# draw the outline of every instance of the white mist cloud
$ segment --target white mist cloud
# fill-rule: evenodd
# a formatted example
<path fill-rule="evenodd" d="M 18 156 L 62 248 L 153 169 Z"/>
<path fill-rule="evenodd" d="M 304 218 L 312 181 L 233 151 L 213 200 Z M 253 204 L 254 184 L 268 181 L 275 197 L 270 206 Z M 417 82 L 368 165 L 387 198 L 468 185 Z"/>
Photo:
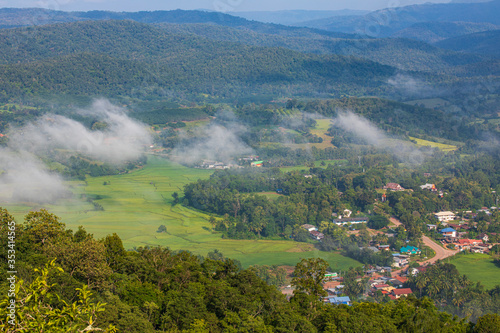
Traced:
<path fill-rule="evenodd" d="M 431 88 L 424 82 L 418 79 L 416 79 L 408 75 L 398 74 L 388 79 L 387 83 L 392 86 L 396 89 L 400 91 L 401 94 L 409 96 L 418 96 L 425 95 L 431 92 Z"/>
<path fill-rule="evenodd" d="M 384 132 L 378 128 L 367 119 L 350 111 L 340 111 L 337 116 L 333 121 L 333 125 L 353 134 L 367 143 L 379 149 L 384 150 L 394 155 L 399 160 L 406 163 L 415 164 L 419 164 L 423 163 L 424 159 L 432 153 L 432 149 L 422 148 L 418 148 L 412 144 L 407 142 L 390 138 Z"/>
<path fill-rule="evenodd" d="M 16 130 L 10 135 L 13 147 L 19 150 L 24 150 L 39 155 L 56 148 L 72 150 L 93 158 L 113 164 L 121 164 L 127 161 L 138 158 L 143 150 L 143 146 L 151 144 L 151 137 L 145 125 L 133 120 L 126 115 L 123 109 L 112 105 L 108 100 L 95 100 L 90 109 L 80 110 L 82 114 L 95 116 L 100 121 L 106 123 L 108 127 L 103 130 L 94 131 L 90 130 L 77 121 L 58 115 L 47 115 L 34 122 Z"/>
<path fill-rule="evenodd" d="M 372 124 L 369 120 L 358 115 L 352 112 L 339 112 L 339 113 L 336 119 L 334 119 L 334 125 L 354 134 L 358 137 L 362 139 L 367 143 L 372 145 L 377 146 L 381 145 L 383 140 L 387 139 L 386 135 L 378 128 Z"/>
<path fill-rule="evenodd" d="M 146 126 L 128 117 L 123 109 L 115 106 L 106 100 L 101 99 L 94 102 L 90 108 L 83 110 L 79 110 L 80 113 L 93 116 L 100 121 L 108 125 L 104 130 L 90 130 L 77 121 L 58 115 L 46 115 L 37 120 L 22 127 L 12 129 L 9 133 L 9 147 L 0 150 L 0 201 L 9 201 L 52 202 L 59 198 L 67 196 L 69 192 L 58 174 L 50 171 L 40 159 L 55 149 L 63 149 L 115 165 L 120 165 L 130 160 L 137 159 L 141 154 L 145 145 L 149 145 L 152 140 Z"/>
<path fill-rule="evenodd" d="M 225 127 L 217 124 L 211 124 L 204 127 L 199 130 L 199 139 L 189 144 L 183 146 L 179 146 L 174 149 L 172 153 L 174 160 L 180 163 L 191 164 L 196 163 L 204 159 L 225 162 L 231 162 L 234 157 L 253 153 L 252 148 L 247 145 L 241 140 L 239 136 L 245 129 L 242 125 L 233 124 L 229 127 Z"/>
<path fill-rule="evenodd" d="M 35 156 L 25 151 L 15 152 L 8 148 L 4 148 L 0 150 L 0 202 L 23 202 L 25 201 L 43 203 L 50 202 L 69 195 L 68 191 L 59 175 L 49 171 L 43 163 Z"/>

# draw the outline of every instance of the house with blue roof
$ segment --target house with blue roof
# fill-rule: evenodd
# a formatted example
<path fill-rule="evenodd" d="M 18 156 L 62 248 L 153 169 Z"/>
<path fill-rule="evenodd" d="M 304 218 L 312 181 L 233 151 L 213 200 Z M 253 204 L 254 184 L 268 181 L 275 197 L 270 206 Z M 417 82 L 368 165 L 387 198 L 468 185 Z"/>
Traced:
<path fill-rule="evenodd" d="M 455 229 L 448 227 L 443 229 L 440 232 L 443 236 L 448 237 L 456 237 L 457 233 Z"/>
<path fill-rule="evenodd" d="M 335 304 L 336 305 L 345 304 L 349 306 L 351 305 L 351 301 L 349 297 L 350 296 L 329 296 L 324 299 L 325 301 L 325 303 Z"/>
<path fill-rule="evenodd" d="M 420 254 L 421 252 L 417 247 L 411 246 L 407 245 L 409 246 L 402 247 L 400 250 L 400 253 L 405 254 Z"/>

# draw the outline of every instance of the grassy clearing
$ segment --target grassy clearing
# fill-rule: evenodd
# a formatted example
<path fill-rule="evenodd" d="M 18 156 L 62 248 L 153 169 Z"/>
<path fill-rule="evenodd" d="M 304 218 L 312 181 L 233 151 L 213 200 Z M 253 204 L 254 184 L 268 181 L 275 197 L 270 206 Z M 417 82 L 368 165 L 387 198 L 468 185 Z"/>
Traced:
<path fill-rule="evenodd" d="M 313 147 L 313 146 L 319 149 L 324 149 L 329 147 L 334 148 L 336 147 L 331 144 L 332 137 L 325 134 L 329 128 L 331 123 L 331 119 L 316 119 L 317 124 L 315 128 L 310 131 L 311 133 L 320 137 L 323 139 L 323 143 L 315 143 L 293 144 L 286 144 L 285 146 L 296 149 L 307 149 Z"/>
<path fill-rule="evenodd" d="M 418 146 L 428 146 L 439 149 L 446 152 L 449 151 L 454 151 L 458 149 L 458 147 L 454 145 L 447 144 L 436 142 L 420 139 L 413 137 L 408 137 L 412 140 L 416 141 Z"/>
<path fill-rule="evenodd" d="M 327 132 L 331 124 L 332 119 L 327 118 L 325 119 L 316 119 L 316 124 L 315 128 L 311 130 L 311 133 L 315 135 L 322 136 Z M 324 137 L 328 137 L 330 136 L 326 136 Z"/>
<path fill-rule="evenodd" d="M 255 264 L 295 265 L 302 258 L 321 256 L 328 260 L 333 268 L 338 267 L 342 269 L 360 264 L 353 260 L 334 253 L 321 253 L 313 249 L 311 244 L 282 240 L 238 240 L 222 239 L 220 234 L 212 233 L 207 214 L 179 205 L 172 206 L 173 200 L 172 193 L 177 191 L 181 197 L 184 184 L 203 178 L 208 178 L 213 171 L 187 168 L 158 157 L 150 157 L 145 168 L 126 174 L 92 178 L 87 178 L 87 185 L 83 182 L 69 182 L 74 198 L 62 201 L 55 205 L 38 205 L 32 204 L 2 205 L 14 215 L 17 221 L 22 221 L 24 215 L 31 210 L 47 209 L 60 217 L 67 227 L 75 230 L 81 225 L 98 239 L 116 232 L 122 239 L 126 249 L 142 246 L 165 246 L 175 250 L 188 250 L 196 254 L 206 255 L 210 251 L 218 249 L 226 256 L 240 260 L 245 267 Z M 82 198 L 83 195 L 92 198 L 103 207 L 105 211 L 96 211 L 91 203 Z M 157 233 L 159 225 L 166 225 L 167 233 Z M 263 193 L 272 197 L 279 195 Z"/>
<path fill-rule="evenodd" d="M 480 281 L 482 285 L 484 285 L 486 289 L 491 289 L 497 285 L 500 285 L 500 268 L 495 265 L 491 256 L 486 254 L 466 254 L 462 255 L 457 255 L 449 259 L 450 263 L 455 265 L 459 272 L 466 275 L 470 279 L 475 282 Z"/>

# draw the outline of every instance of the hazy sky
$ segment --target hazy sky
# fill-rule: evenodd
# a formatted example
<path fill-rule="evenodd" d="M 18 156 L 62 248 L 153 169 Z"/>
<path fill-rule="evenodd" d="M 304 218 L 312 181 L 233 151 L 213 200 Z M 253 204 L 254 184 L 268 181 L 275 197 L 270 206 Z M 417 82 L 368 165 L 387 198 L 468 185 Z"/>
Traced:
<path fill-rule="evenodd" d="M 399 7 L 414 4 L 430 2 L 435 3 L 439 3 L 450 2 L 450 0 L 308 0 L 201 0 L 96 0 L 0 0 L 0 7 L 38 7 L 50 9 L 69 11 L 79 10 L 83 11 L 96 10 L 126 11 L 188 9 L 205 9 L 225 12 L 230 11 L 265 11 L 298 9 L 321 10 L 358 9 L 372 10 L 391 7 Z"/>

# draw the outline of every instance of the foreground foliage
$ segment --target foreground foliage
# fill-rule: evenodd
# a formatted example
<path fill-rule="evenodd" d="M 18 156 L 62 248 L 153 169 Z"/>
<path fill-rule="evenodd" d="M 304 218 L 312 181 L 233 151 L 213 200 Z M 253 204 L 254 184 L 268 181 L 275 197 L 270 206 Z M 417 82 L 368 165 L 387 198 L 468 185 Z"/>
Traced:
<path fill-rule="evenodd" d="M 498 315 L 490 313 L 486 318 L 479 317 L 476 325 L 437 310 L 429 298 L 419 300 L 414 297 L 384 304 L 368 303 L 355 303 L 352 307 L 327 305 L 319 299 L 325 292 L 320 288 L 327 263 L 319 259 L 302 260 L 297 266 L 293 283 L 297 288 L 289 303 L 275 286 L 267 284 L 255 274 L 256 269 L 240 270 L 235 262 L 215 252 L 207 258 L 197 257 L 187 252 L 175 253 L 166 248 L 140 248 L 130 252 L 125 251 L 119 237 L 115 234 L 97 241 L 82 228 L 75 232 L 66 229 L 55 215 L 43 210 L 28 214 L 25 223 L 17 225 L 16 244 L 18 259 L 19 282 L 16 287 L 18 306 L 16 314 L 19 328 L 12 332 L 79 332 L 97 330 L 96 327 L 107 327 L 107 332 L 281 332 L 399 332 L 443 331 L 448 332 L 495 332 Z M 91 270 L 77 270 L 71 261 L 76 258 L 82 262 L 77 267 L 85 267 L 85 259 L 98 266 L 104 265 L 99 276 Z M 7 322 L 7 293 L 3 292 L 0 316 L 2 329 L 12 329 Z M 13 219 L 6 210 L 0 210 L 2 231 Z M 0 240 L 4 246 L 7 241 L 6 233 L 2 233 Z M 95 253 L 90 256 L 69 255 L 73 253 Z M 0 287 L 4 291 L 9 287 L 4 282 Z M 45 235 L 40 231 L 44 229 L 51 231 Z M 6 281 L 4 269 L 2 281 Z M 4 263 L 6 254 L 2 253 Z"/>

